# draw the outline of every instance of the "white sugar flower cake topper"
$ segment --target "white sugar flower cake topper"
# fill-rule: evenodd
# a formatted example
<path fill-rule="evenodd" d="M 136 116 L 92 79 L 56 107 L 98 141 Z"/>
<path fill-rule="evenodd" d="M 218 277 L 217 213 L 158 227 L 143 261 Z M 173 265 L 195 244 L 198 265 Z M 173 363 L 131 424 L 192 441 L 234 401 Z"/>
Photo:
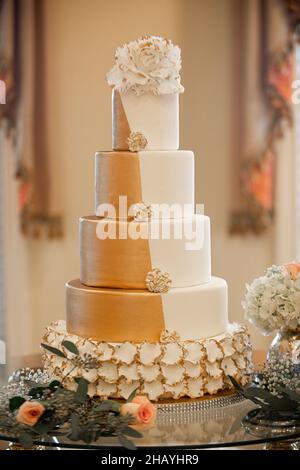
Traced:
<path fill-rule="evenodd" d="M 156 36 L 146 36 L 117 48 L 115 56 L 115 64 L 112 69 L 108 72 L 107 77 L 108 84 L 117 90 L 122 93 L 132 90 L 138 95 L 145 93 L 151 92 L 157 95 L 163 94 L 182 93 L 184 89 L 180 82 L 181 58 L 181 52 L 179 47 L 175 45 L 169 40 Z"/>

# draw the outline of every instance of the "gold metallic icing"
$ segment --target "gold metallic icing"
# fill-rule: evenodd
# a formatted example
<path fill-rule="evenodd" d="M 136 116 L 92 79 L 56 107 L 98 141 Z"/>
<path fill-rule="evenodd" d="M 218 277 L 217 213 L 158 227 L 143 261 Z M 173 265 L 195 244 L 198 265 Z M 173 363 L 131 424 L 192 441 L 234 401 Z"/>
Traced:
<path fill-rule="evenodd" d="M 138 290 L 113 289 L 88 287 L 84 285 L 78 280 L 74 280 L 66 283 L 66 302 L 67 330 L 69 334 L 74 334 L 89 338 L 93 338 L 101 341 L 114 342 L 124 342 L 128 341 L 137 342 L 157 342 L 165 328 L 162 303 L 160 294 L 149 293 L 148 291 Z"/>
<path fill-rule="evenodd" d="M 125 240 L 118 238 L 119 228 L 128 230 L 128 222 L 115 220 L 101 219 L 94 216 L 89 216 L 80 218 L 79 230 L 80 236 L 80 278 L 82 283 L 89 286 L 108 287 L 113 288 L 146 289 L 146 284 L 145 280 L 148 272 L 152 269 L 151 264 L 149 244 L 148 239 L 139 238 L 133 239 L 128 236 Z M 117 238 L 112 238 L 100 239 L 97 235 L 97 227 L 100 223 L 103 228 L 109 225 L 116 231 Z M 138 222 L 131 222 L 138 226 Z"/>
<path fill-rule="evenodd" d="M 111 152 L 97 152 L 95 156 L 95 194 L 96 214 L 100 204 L 109 204 L 113 205 L 116 211 L 116 218 L 121 217 L 126 217 L 127 214 L 119 214 L 119 196 L 127 196 L 127 208 L 142 201 L 142 193 L 140 171 L 139 157 L 138 153 L 113 151 Z"/>
<path fill-rule="evenodd" d="M 118 150 L 129 150 L 128 139 L 131 133 L 131 132 L 125 111 L 122 102 L 121 95 L 117 90 L 113 90 L 112 95 L 112 143 L 113 149 Z"/>
<path fill-rule="evenodd" d="M 80 252 L 80 279 L 83 284 L 96 287 L 112 287 L 126 289 L 146 289 L 146 284 L 145 280 L 148 272 L 152 269 L 151 264 L 149 244 L 148 239 L 138 238 L 134 240 L 128 236 L 126 239 L 112 238 L 100 239 L 97 235 L 97 228 L 98 224 L 104 225 L 111 224 L 118 235 L 120 223 L 127 232 L 128 228 L 128 222 L 108 219 L 101 219 L 94 216 L 80 217 L 79 226 Z"/>

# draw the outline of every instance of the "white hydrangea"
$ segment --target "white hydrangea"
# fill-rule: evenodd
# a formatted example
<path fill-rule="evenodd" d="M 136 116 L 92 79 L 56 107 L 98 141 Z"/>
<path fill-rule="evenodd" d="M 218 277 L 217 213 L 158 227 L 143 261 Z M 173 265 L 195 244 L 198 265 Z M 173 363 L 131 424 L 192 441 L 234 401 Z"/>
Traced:
<path fill-rule="evenodd" d="M 273 266 L 268 268 L 264 275 L 254 280 L 251 285 L 246 285 L 247 291 L 242 305 L 245 311 L 245 317 L 257 327 L 266 335 L 285 326 L 294 329 L 300 327 L 300 274 L 294 280 L 285 266 Z"/>

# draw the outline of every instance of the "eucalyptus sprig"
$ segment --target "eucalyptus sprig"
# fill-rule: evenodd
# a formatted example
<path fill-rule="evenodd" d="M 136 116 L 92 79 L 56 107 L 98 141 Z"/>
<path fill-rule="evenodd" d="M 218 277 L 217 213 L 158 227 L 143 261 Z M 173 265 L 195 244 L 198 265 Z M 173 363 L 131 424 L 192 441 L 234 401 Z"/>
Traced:
<path fill-rule="evenodd" d="M 131 427 L 132 419 L 130 415 L 123 416 L 120 411 L 120 404 L 114 400 L 102 400 L 89 397 L 88 392 L 89 381 L 82 377 L 75 378 L 77 386 L 75 391 L 64 389 L 64 381 L 71 372 L 72 368 L 61 381 L 55 380 L 46 381 L 35 379 L 34 374 L 29 374 L 30 379 L 23 377 L 19 385 L 13 384 L 9 385 L 6 390 L 0 393 L 0 430 L 15 438 L 24 448 L 31 448 L 36 441 L 41 442 L 48 440 L 53 436 L 63 436 L 73 441 L 82 441 L 86 443 L 94 442 L 103 436 L 115 436 L 119 441 L 121 445 L 129 449 L 135 449 L 135 444 L 127 438 L 139 438 L 143 435 Z M 62 346 L 72 354 L 71 361 L 76 368 L 79 364 L 84 368 L 92 368 L 96 366 L 95 359 L 88 355 L 79 358 L 79 352 L 75 344 L 70 341 L 63 341 Z M 21 422 L 18 416 L 23 406 L 29 403 L 33 406 L 36 402 L 43 411 L 38 420 L 32 425 Z M 67 358 L 66 353 L 62 350 L 53 347 L 42 343 L 43 348 L 62 358 Z M 134 399 L 135 391 L 130 398 Z M 15 390 L 18 394 L 11 394 Z"/>

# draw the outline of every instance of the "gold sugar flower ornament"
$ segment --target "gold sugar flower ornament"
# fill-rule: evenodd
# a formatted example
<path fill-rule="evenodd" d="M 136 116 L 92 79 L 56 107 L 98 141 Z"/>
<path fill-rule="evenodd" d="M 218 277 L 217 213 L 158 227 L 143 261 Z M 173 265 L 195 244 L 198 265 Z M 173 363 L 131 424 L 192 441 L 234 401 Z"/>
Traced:
<path fill-rule="evenodd" d="M 140 222 L 145 222 L 152 218 L 153 212 L 151 206 L 152 205 L 147 205 L 142 202 L 138 203 L 133 206 L 133 216 L 135 221 Z"/>
<path fill-rule="evenodd" d="M 133 152 L 137 152 L 145 149 L 148 143 L 147 139 L 146 138 L 141 132 L 137 131 L 138 132 L 131 132 L 130 135 L 127 140 L 128 144 L 129 150 Z"/>
<path fill-rule="evenodd" d="M 164 271 L 159 268 L 154 268 L 152 271 L 148 272 L 145 282 L 146 282 L 147 289 L 151 292 L 160 293 L 164 293 L 168 292 L 172 282 L 170 275 L 170 274 Z"/>
<path fill-rule="evenodd" d="M 160 338 L 160 342 L 163 343 L 180 342 L 180 336 L 177 331 L 173 330 L 172 331 L 166 330 L 162 332 Z"/>

